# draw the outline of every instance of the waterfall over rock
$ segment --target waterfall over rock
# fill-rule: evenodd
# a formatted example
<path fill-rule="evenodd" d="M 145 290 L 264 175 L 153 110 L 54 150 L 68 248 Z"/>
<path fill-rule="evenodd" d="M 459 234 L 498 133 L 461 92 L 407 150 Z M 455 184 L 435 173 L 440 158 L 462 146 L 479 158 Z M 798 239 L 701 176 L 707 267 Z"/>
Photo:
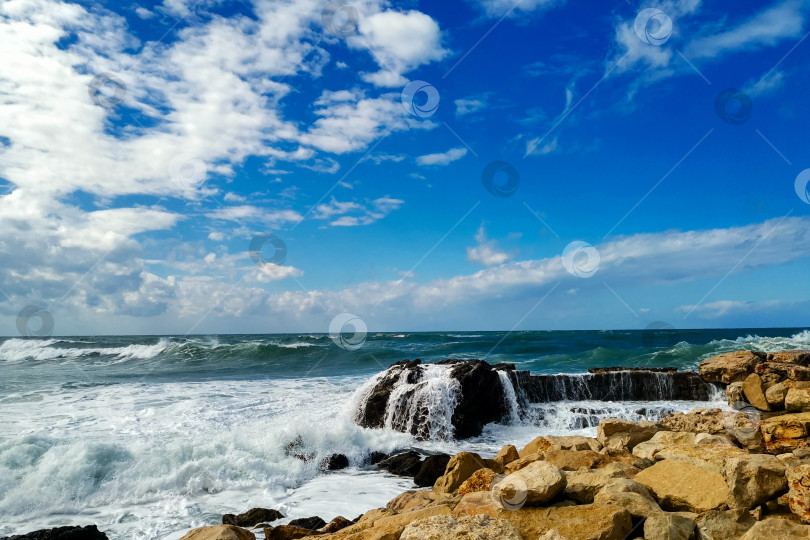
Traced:
<path fill-rule="evenodd" d="M 610 416 L 610 407 L 594 405 L 583 407 L 581 403 L 613 402 L 612 408 L 628 408 L 626 414 L 640 418 L 665 412 L 667 408 L 660 406 L 643 407 L 629 406 L 623 402 L 688 400 L 693 401 L 708 401 L 714 393 L 710 385 L 692 371 L 679 372 L 673 368 L 603 368 L 584 374 L 534 375 L 526 371 L 517 371 L 512 364 L 491 365 L 481 360 L 449 360 L 423 365 L 420 360 L 406 360 L 392 365 L 385 371 L 376 375 L 359 389 L 355 397 L 356 410 L 355 421 L 361 426 L 371 428 L 385 428 L 412 434 L 418 439 L 462 439 L 480 435 L 487 423 L 554 425 L 563 423 L 574 429 L 592 427 L 600 418 Z M 566 401 L 567 405 L 555 406 Z"/>

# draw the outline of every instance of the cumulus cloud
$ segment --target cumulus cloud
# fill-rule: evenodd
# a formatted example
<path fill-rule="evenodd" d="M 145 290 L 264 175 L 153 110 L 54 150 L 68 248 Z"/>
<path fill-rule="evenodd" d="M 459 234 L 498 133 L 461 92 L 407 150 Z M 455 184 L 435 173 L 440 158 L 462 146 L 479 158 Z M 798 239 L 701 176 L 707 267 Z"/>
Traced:
<path fill-rule="evenodd" d="M 499 265 L 513 258 L 513 255 L 499 249 L 497 241 L 487 239 L 484 225 L 482 223 L 477 232 L 475 238 L 477 246 L 467 248 L 467 259 L 471 262 L 487 266 Z"/>
<path fill-rule="evenodd" d="M 342 202 L 337 200 L 333 197 L 329 203 L 318 204 L 312 216 L 316 219 L 328 220 L 334 218 L 329 224 L 334 227 L 351 227 L 371 224 L 383 218 L 404 204 L 403 200 L 387 197 L 378 198 L 362 204 L 356 201 L 348 201 Z"/>
<path fill-rule="evenodd" d="M 436 153 L 419 156 L 416 159 L 417 164 L 421 166 L 436 165 L 447 165 L 464 157 L 469 151 L 463 147 L 457 147 L 442 153 Z"/>

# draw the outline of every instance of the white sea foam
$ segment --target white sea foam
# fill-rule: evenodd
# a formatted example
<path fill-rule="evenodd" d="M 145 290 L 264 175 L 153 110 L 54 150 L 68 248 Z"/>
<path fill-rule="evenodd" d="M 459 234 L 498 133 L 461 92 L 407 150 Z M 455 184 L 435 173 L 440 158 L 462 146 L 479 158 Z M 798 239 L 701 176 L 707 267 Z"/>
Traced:
<path fill-rule="evenodd" d="M 0 361 L 11 362 L 19 362 L 27 360 L 34 360 L 38 361 L 65 358 L 69 359 L 97 355 L 106 355 L 119 360 L 134 359 L 147 359 L 154 358 L 165 350 L 169 345 L 169 340 L 165 338 L 160 339 L 158 343 L 151 345 L 130 344 L 124 347 L 109 347 L 99 348 L 95 347 L 81 348 L 76 347 L 68 348 L 53 346 L 62 343 L 81 343 L 76 341 L 60 340 L 56 339 L 44 340 L 12 338 L 0 344 Z"/>

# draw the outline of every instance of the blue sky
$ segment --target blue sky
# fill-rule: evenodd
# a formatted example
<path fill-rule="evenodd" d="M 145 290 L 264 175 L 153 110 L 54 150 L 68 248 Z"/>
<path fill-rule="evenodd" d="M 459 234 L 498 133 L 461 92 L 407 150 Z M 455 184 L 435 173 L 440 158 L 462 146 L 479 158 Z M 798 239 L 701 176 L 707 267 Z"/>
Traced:
<path fill-rule="evenodd" d="M 620 2 L 582 4 L 560 1 L 471 0 L 459 2 L 165 0 L 135 4 L 10 0 L 1 5 L 0 133 L 0 334 L 17 335 L 26 306 L 37 306 L 53 317 L 53 334 L 148 333 L 327 332 L 332 319 L 346 312 L 358 316 L 371 331 L 643 328 L 657 320 L 679 327 L 808 326 L 810 209 L 803 172 L 809 167 L 810 2 Z M 270 242 L 251 259 L 250 242 L 258 236 L 284 246 L 286 258 L 274 257 Z M 40 321 L 26 310 L 22 328 L 36 330 Z"/>

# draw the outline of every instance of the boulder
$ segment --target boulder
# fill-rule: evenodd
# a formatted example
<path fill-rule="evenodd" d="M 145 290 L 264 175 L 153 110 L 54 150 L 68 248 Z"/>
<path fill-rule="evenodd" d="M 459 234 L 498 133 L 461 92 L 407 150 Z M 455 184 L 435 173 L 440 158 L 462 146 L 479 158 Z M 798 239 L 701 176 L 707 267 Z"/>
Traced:
<path fill-rule="evenodd" d="M 521 459 L 533 454 L 543 454 L 551 448 L 552 442 L 546 437 L 538 436 L 520 450 L 519 455 Z"/>
<path fill-rule="evenodd" d="M 477 540 L 524 540 L 517 528 L 507 520 L 495 518 L 485 514 L 470 516 L 464 516 L 456 518 L 449 516 L 435 516 L 413 521 L 402 532 L 399 540 L 446 540 L 462 538 L 473 538 Z"/>
<path fill-rule="evenodd" d="M 324 533 L 333 533 L 344 529 L 353 525 L 353 522 L 346 518 L 342 516 L 336 516 L 333 520 L 329 522 L 326 526 L 321 528 L 320 531 Z"/>
<path fill-rule="evenodd" d="M 422 459 L 419 453 L 414 451 L 410 451 L 402 453 L 396 454 L 382 460 L 377 463 L 378 468 L 399 476 L 414 476 L 420 472 L 422 465 Z"/>
<path fill-rule="evenodd" d="M 750 351 L 735 351 L 714 356 L 702 361 L 699 366 L 699 373 L 702 379 L 707 382 L 718 382 L 726 384 L 743 381 L 749 374 L 753 372 L 756 365 L 766 360 L 766 354 Z"/>
<path fill-rule="evenodd" d="M 728 489 L 723 477 L 719 473 L 686 461 L 672 460 L 664 460 L 640 472 L 635 476 L 635 480 L 649 489 L 663 509 L 673 511 L 683 510 L 698 513 L 721 508 L 725 505 L 728 497 Z"/>
<path fill-rule="evenodd" d="M 606 448 L 612 450 L 623 450 L 631 451 L 637 444 L 649 440 L 655 433 L 662 429 L 656 423 L 647 421 L 634 422 L 627 420 L 614 418 L 602 420 L 597 429 L 597 440 Z"/>
<path fill-rule="evenodd" d="M 759 429 L 764 442 L 765 452 L 776 455 L 792 451 L 806 443 L 810 430 L 810 411 L 801 413 L 787 414 L 765 419 L 760 422 Z"/>
<path fill-rule="evenodd" d="M 476 471 L 486 467 L 485 463 L 478 454 L 467 452 L 460 452 L 450 459 L 443 475 L 437 479 L 433 486 L 433 490 L 440 493 L 451 493 L 456 491 L 461 485 L 466 480 Z"/>
<path fill-rule="evenodd" d="M 703 513 L 696 520 L 697 524 L 698 536 L 699 540 L 737 540 L 757 522 L 747 509 L 738 508 L 730 510 L 714 510 Z"/>
<path fill-rule="evenodd" d="M 20 535 L 16 535 L 2 540 L 108 540 L 106 534 L 98 530 L 96 525 L 89 525 L 87 526 L 67 526 L 48 529 L 43 529 Z M 198 537 L 202 540 L 208 537 Z"/>
<path fill-rule="evenodd" d="M 769 518 L 755 523 L 747 533 L 742 536 L 740 540 L 769 540 L 773 539 L 786 540 L 797 540 L 810 538 L 810 526 L 797 524 L 785 519 L 777 518 Z"/>
<path fill-rule="evenodd" d="M 742 382 L 733 382 L 726 387 L 726 394 L 727 402 L 732 406 L 736 403 L 743 402 L 744 398 L 742 386 Z"/>
<path fill-rule="evenodd" d="M 784 405 L 786 410 L 792 412 L 799 412 L 810 411 L 810 388 L 795 388 L 795 387 L 788 390 L 785 396 Z"/>
<path fill-rule="evenodd" d="M 393 390 L 400 382 L 404 376 L 408 382 L 415 383 L 422 377 L 421 360 L 406 360 L 392 365 L 380 375 L 376 384 L 365 398 L 356 415 L 356 421 L 360 426 L 370 428 L 381 428 L 385 427 L 387 409 L 389 399 Z"/>
<path fill-rule="evenodd" d="M 564 450 L 574 450 L 578 451 L 587 450 L 598 452 L 603 448 L 602 444 L 595 438 L 582 436 L 548 436 L 547 438 L 552 444 L 554 448 L 558 448 Z"/>
<path fill-rule="evenodd" d="M 518 471 L 507 476 L 492 486 L 492 493 L 498 500 L 513 506 L 521 506 L 525 504 L 531 506 L 542 505 L 549 502 L 561 492 L 566 487 L 566 478 L 558 467 L 548 463 L 537 461 Z"/>
<path fill-rule="evenodd" d="M 439 515 L 449 515 L 451 511 L 449 506 L 441 504 L 430 506 L 424 508 L 416 509 L 398 514 L 381 517 L 373 522 L 374 527 L 389 527 L 393 526 L 401 529 L 416 520 Z"/>
<path fill-rule="evenodd" d="M 757 454 L 750 454 L 737 457 L 732 457 L 726 460 L 724 474 L 729 490 L 727 503 L 730 508 L 738 508 L 751 509 L 770 500 L 775 498 L 787 490 L 786 467 L 776 456 Z"/>
<path fill-rule="evenodd" d="M 656 460 L 663 460 L 684 461 L 714 471 L 722 476 L 724 473 L 724 466 L 727 460 L 731 458 L 750 455 L 746 451 L 734 446 L 723 444 L 721 445 L 676 445 L 663 449 L 656 454 Z"/>
<path fill-rule="evenodd" d="M 699 433 L 695 435 L 694 444 L 699 445 L 715 445 L 736 446 L 730 436 L 726 435 L 713 435 L 705 433 Z"/>
<path fill-rule="evenodd" d="M 369 462 L 374 465 L 387 458 L 391 456 L 383 452 L 377 451 L 372 451 L 369 455 Z"/>
<path fill-rule="evenodd" d="M 792 386 L 789 381 L 785 381 L 776 384 L 767 389 L 765 393 L 767 402 L 773 407 L 779 409 L 784 407 L 785 399 L 788 391 Z"/>
<path fill-rule="evenodd" d="M 312 530 L 316 530 L 320 529 L 326 525 L 326 523 L 323 519 L 318 516 L 311 516 L 313 517 L 301 518 L 291 520 L 288 524 L 289 526 L 298 527 L 304 529 Z"/>
<path fill-rule="evenodd" d="M 528 454 L 521 458 L 517 460 L 511 462 L 507 464 L 505 468 L 505 473 L 510 474 L 519 470 L 525 467 L 534 462 L 538 461 L 542 461 L 544 458 L 544 454 L 538 453 L 534 453 L 532 454 Z"/>
<path fill-rule="evenodd" d="M 465 495 L 452 513 L 453 517 L 485 513 L 493 517 L 507 520 L 515 525 L 524 539 L 531 540 L 542 538 L 551 531 L 556 531 L 562 538 L 570 540 L 623 540 L 633 527 L 630 515 L 625 509 L 616 506 L 591 504 L 578 506 L 560 506 L 544 508 L 524 507 L 517 510 L 507 510 L 493 503 L 490 494 L 478 492 Z"/>
<path fill-rule="evenodd" d="M 619 463 L 612 463 L 602 469 L 592 470 L 582 470 L 570 473 L 566 473 L 566 486 L 563 494 L 568 498 L 582 504 L 588 504 L 594 502 L 596 494 L 612 481 L 616 479 L 626 479 L 628 475 L 628 470 L 632 470 L 632 467 Z"/>
<path fill-rule="evenodd" d="M 635 493 L 607 493 L 599 492 L 595 497 L 593 503 L 600 505 L 610 505 L 620 507 L 626 509 L 633 518 L 644 518 L 664 512 L 654 500 Z"/>
<path fill-rule="evenodd" d="M 474 492 L 483 491 L 489 491 L 493 484 L 493 482 L 497 476 L 496 472 L 488 468 L 484 468 L 476 471 L 466 480 L 461 485 L 458 489 L 458 494 L 463 495 Z"/>
<path fill-rule="evenodd" d="M 666 430 L 678 432 L 707 433 L 710 434 L 722 434 L 727 432 L 725 424 L 725 413 L 720 409 L 715 408 L 713 409 L 695 409 L 687 413 L 674 413 L 665 417 L 659 422 Z"/>
<path fill-rule="evenodd" d="M 349 467 L 349 462 L 348 457 L 342 454 L 332 454 L 325 458 L 321 464 L 321 470 L 325 471 L 340 470 Z"/>
<path fill-rule="evenodd" d="M 603 455 L 591 450 L 584 450 L 578 451 L 570 450 L 554 449 L 547 452 L 544 457 L 544 461 L 567 471 L 574 471 L 584 467 L 588 469 L 596 467 L 603 460 Z"/>
<path fill-rule="evenodd" d="M 772 362 L 780 362 L 800 365 L 801 366 L 808 366 L 810 363 L 810 351 L 800 350 L 792 350 L 788 351 L 771 352 L 767 354 L 767 361 Z"/>
<path fill-rule="evenodd" d="M 460 387 L 457 397 L 455 409 L 451 420 L 454 427 L 454 435 L 458 440 L 480 435 L 486 424 L 502 420 L 508 413 L 504 392 L 498 373 L 490 364 L 481 360 L 447 360 L 438 363 L 453 366 L 450 373 L 451 377 L 459 382 Z"/>
<path fill-rule="evenodd" d="M 452 495 L 441 493 L 437 493 L 430 490 L 413 490 L 402 493 L 387 503 L 385 509 L 393 513 L 401 513 L 436 505 L 449 504 L 453 497 Z"/>
<path fill-rule="evenodd" d="M 748 403 L 760 410 L 765 411 L 771 410 L 771 407 L 766 398 L 762 383 L 762 378 L 757 373 L 752 373 L 746 377 L 742 385 L 744 395 Z"/>
<path fill-rule="evenodd" d="M 183 536 L 180 540 L 255 540 L 255 535 L 250 531 L 231 525 L 215 525 L 194 529 Z M 84 540 L 88 537 L 80 537 Z M 274 538 L 270 540 L 282 540 Z"/>
<path fill-rule="evenodd" d="M 254 508 L 238 515 L 230 514 L 224 514 L 221 522 L 225 525 L 231 525 L 241 527 L 252 527 L 259 524 L 271 522 L 284 517 L 280 512 L 274 509 Z"/>
<path fill-rule="evenodd" d="M 660 431 L 656 433 L 647 441 L 640 443 L 633 448 L 632 454 L 639 458 L 654 460 L 657 453 L 665 448 L 675 445 L 688 444 L 694 444 L 696 437 L 696 433 L 685 432 Z"/>
<path fill-rule="evenodd" d="M 787 470 L 786 477 L 789 490 L 787 496 L 787 502 L 791 512 L 797 516 L 805 523 L 810 523 L 810 465 L 802 465 Z"/>
<path fill-rule="evenodd" d="M 422 463 L 418 472 L 414 476 L 414 483 L 420 487 L 426 487 L 433 486 L 437 479 L 444 474 L 446 468 L 451 458 L 448 454 L 440 454 L 426 457 Z"/>
<path fill-rule="evenodd" d="M 688 540 L 694 537 L 696 524 L 694 520 L 690 518 L 676 514 L 660 513 L 647 517 L 644 523 L 644 540 Z"/>
<path fill-rule="evenodd" d="M 502 467 L 504 467 L 508 464 L 520 458 L 520 456 L 515 446 L 511 445 L 507 445 L 502 448 L 496 455 L 496 456 L 492 459 Z"/>

